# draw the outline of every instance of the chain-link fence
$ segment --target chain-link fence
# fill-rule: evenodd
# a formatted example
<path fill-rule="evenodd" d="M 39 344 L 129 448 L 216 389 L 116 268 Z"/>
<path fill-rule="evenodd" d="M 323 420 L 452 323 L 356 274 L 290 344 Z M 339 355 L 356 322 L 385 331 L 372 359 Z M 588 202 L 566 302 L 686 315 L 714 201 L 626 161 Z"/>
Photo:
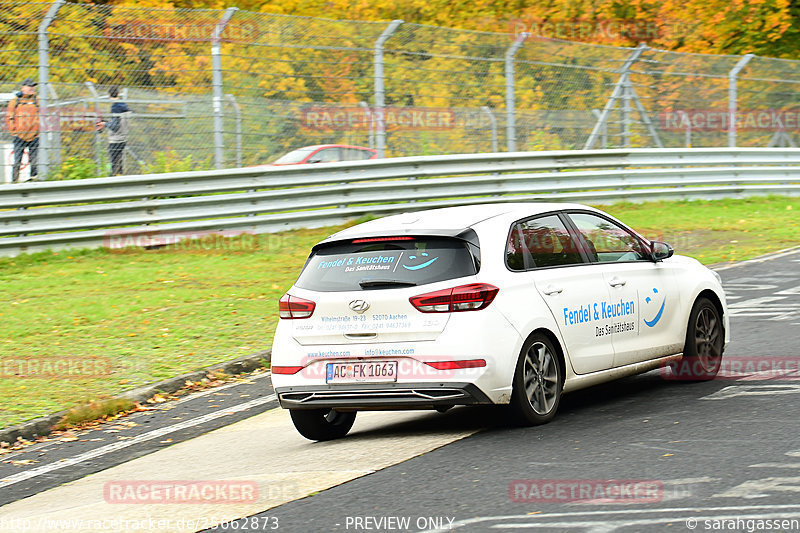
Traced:
<path fill-rule="evenodd" d="M 480 32 L 395 22 L 340 21 L 229 10 L 163 9 L 83 4 L 0 1 L 0 99 L 4 110 L 26 78 L 36 80 L 40 107 L 39 178 L 69 178 L 110 175 L 108 127 L 99 132 L 98 123 L 112 120 L 109 88 L 116 85 L 131 111 L 125 149 L 126 174 L 269 164 L 282 154 L 307 145 L 332 144 L 373 147 L 380 157 L 500 151 L 631 147 L 794 146 L 800 129 L 799 62 L 750 56 L 716 56 L 596 45 L 518 34 Z M 13 155 L 12 136 L 4 119 L 0 143 L 5 181 L 10 180 Z"/>

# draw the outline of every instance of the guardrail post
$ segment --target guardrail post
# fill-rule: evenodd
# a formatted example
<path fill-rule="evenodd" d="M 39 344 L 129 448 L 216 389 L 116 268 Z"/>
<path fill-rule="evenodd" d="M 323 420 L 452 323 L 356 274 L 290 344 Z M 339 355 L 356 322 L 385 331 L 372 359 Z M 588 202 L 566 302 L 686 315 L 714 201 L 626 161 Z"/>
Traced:
<path fill-rule="evenodd" d="M 625 104 L 630 108 L 629 100 L 631 96 L 629 92 L 630 82 L 629 76 L 631 67 L 648 47 L 642 42 L 631 54 L 626 60 L 620 70 L 620 76 L 609 99 L 603 109 L 600 116 L 584 146 L 585 150 L 592 149 L 603 127 L 607 122 L 609 114 L 614 107 L 617 100 L 621 97 L 625 98 Z M 629 116 L 623 116 L 623 123 L 629 137 Z M 627 148 L 629 144 L 629 138 L 625 138 L 625 144 Z"/>
<path fill-rule="evenodd" d="M 223 97 L 223 83 L 221 57 L 221 45 L 220 47 L 221 36 L 227 24 L 238 8 L 234 7 L 229 7 L 225 12 L 213 31 L 211 52 L 212 56 L 213 112 L 214 120 L 215 162 L 215 169 L 222 169 L 224 166 L 224 156 L 223 115 L 222 103 Z"/>
<path fill-rule="evenodd" d="M 506 50 L 505 57 L 506 108 L 507 149 L 507 151 L 512 152 L 516 151 L 515 103 L 515 88 L 514 57 L 517 52 L 522 46 L 524 42 L 530 34 L 527 32 L 522 32 L 516 38 L 513 44 Z"/>
<path fill-rule="evenodd" d="M 235 115 L 236 143 L 236 164 L 237 168 L 242 168 L 242 127 L 241 108 L 233 94 L 227 94 L 226 98 L 230 104 L 234 107 Z"/>
<path fill-rule="evenodd" d="M 49 69 L 49 39 L 47 31 L 50 25 L 55 18 L 59 9 L 64 5 L 65 0 L 56 0 L 50 7 L 47 13 L 41 22 L 38 29 L 38 48 L 39 62 L 38 71 L 39 79 L 38 83 L 39 91 L 40 128 L 37 173 L 40 180 L 47 179 L 49 172 L 50 129 L 51 125 L 50 112 L 48 105 Z M 60 129 L 60 121 L 56 127 Z"/>
<path fill-rule="evenodd" d="M 498 153 L 498 140 L 497 121 L 495 116 L 491 109 L 487 106 L 482 106 L 481 109 L 489 118 L 490 122 L 492 139 L 491 144 L 493 153 Z"/>
<path fill-rule="evenodd" d="M 738 92 L 737 85 L 737 78 L 739 73 L 755 55 L 753 54 L 745 54 L 729 72 L 729 105 L 728 128 L 728 147 L 736 147 L 737 143 L 737 129 L 736 125 Z"/>
<path fill-rule="evenodd" d="M 386 140 L 384 111 L 385 103 L 384 68 L 384 44 L 404 21 L 402 20 L 393 20 L 382 33 L 376 41 L 374 47 L 374 104 L 375 128 L 376 132 L 375 136 L 377 153 L 377 157 L 381 158 L 385 157 Z"/>

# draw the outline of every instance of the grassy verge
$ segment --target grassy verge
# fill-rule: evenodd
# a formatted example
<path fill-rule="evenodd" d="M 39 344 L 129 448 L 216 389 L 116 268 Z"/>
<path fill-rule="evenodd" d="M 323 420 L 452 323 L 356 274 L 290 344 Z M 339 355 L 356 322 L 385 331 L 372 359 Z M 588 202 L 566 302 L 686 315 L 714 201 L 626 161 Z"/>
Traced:
<path fill-rule="evenodd" d="M 652 240 L 662 240 L 672 244 L 678 254 L 693 256 L 705 264 L 743 260 L 800 244 L 800 198 L 775 197 L 709 201 L 655 202 L 643 204 L 624 203 L 600 208 L 604 209 Z"/>
<path fill-rule="evenodd" d="M 277 300 L 292 285 L 312 245 L 338 228 L 323 228 L 162 249 L 115 252 L 100 250 L 45 253 L 0 260 L 0 325 L 0 427 L 121 392 L 128 389 L 270 347 L 277 318 Z M 800 200 L 774 197 L 766 199 L 625 204 L 602 207 L 650 238 L 668 241 L 682 254 L 691 255 L 706 263 L 740 260 L 798 244 Z"/>

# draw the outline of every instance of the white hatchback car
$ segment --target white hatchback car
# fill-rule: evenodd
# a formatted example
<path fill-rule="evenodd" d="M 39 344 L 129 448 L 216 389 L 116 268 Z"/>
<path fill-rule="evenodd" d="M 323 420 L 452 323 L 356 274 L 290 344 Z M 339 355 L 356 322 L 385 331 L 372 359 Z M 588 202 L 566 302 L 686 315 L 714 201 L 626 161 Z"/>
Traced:
<path fill-rule="evenodd" d="M 281 406 L 290 410 L 294 425 L 303 436 L 316 441 L 346 436 L 359 410 L 432 409 L 443 411 L 455 405 L 508 404 L 522 424 L 541 424 L 553 418 L 563 393 L 673 363 L 682 379 L 713 379 L 720 367 L 723 350 L 730 338 L 727 307 L 719 276 L 695 260 L 675 255 L 666 243 L 649 241 L 602 211 L 576 204 L 510 203 L 447 208 L 385 217 L 344 230 L 315 245 L 296 283 L 280 301 L 280 317 L 272 352 L 272 381 Z"/>

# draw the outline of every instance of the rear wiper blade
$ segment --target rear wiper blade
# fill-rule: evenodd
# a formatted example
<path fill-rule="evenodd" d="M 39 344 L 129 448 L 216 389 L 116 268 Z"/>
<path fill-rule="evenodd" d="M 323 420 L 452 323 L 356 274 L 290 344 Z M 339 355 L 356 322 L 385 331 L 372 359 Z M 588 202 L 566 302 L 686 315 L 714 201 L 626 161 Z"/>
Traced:
<path fill-rule="evenodd" d="M 413 282 L 408 281 L 396 280 L 383 280 L 374 279 L 370 280 L 363 280 L 358 283 L 363 288 L 368 288 L 380 286 L 392 286 L 405 287 L 416 286 L 417 284 Z"/>

